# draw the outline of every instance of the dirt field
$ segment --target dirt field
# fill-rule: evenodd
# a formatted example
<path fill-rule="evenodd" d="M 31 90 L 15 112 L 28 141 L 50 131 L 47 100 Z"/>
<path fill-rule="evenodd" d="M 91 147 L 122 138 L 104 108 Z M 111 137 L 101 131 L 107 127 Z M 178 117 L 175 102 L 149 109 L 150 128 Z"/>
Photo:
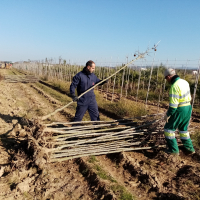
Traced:
<path fill-rule="evenodd" d="M 98 199 L 106 200 L 115 199 L 127 200 L 134 199 L 139 199 L 143 200 L 150 199 L 159 200 L 157 199 L 169 200 L 200 199 L 200 155 L 198 149 L 196 154 L 192 156 L 186 154 L 182 148 L 179 157 L 168 156 L 161 150 L 151 150 L 119 153 L 99 156 L 93 156 L 80 158 L 62 162 L 49 164 L 43 169 L 37 166 L 31 159 L 30 152 L 26 152 L 25 143 L 22 139 L 18 140 L 17 136 L 22 138 L 25 134 L 24 130 L 20 126 L 24 119 L 36 118 L 47 114 L 51 112 L 62 105 L 62 104 L 40 89 L 34 84 L 12 83 L 5 83 L 0 80 L 0 199 L 25 199 L 50 199 L 70 199 L 74 200 L 81 199 L 89 200 Z M 74 115 L 74 111 L 67 109 L 64 112 L 56 114 L 53 119 L 56 121 L 70 121 Z M 199 122 L 194 120 L 191 126 L 198 130 Z M 1 69 L 1 75 L 11 73 L 7 70 Z"/>

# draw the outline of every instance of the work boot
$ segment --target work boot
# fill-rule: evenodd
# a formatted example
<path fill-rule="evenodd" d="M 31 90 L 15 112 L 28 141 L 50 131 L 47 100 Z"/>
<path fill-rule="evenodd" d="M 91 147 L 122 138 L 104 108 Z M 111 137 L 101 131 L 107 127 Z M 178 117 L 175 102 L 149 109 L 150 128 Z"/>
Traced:
<path fill-rule="evenodd" d="M 174 153 L 172 152 L 178 153 L 179 151 L 179 150 L 176 138 L 172 139 L 167 139 L 166 137 L 167 145 L 168 150 L 169 148 L 169 153 Z"/>
<path fill-rule="evenodd" d="M 193 151 L 191 151 L 186 148 L 184 148 L 183 152 L 187 155 L 194 155 L 195 154 L 195 150 Z"/>
<path fill-rule="evenodd" d="M 191 150 L 188 154 L 188 155 L 192 155 L 196 153 L 195 151 L 191 152 Z"/>
<path fill-rule="evenodd" d="M 183 145 L 187 152 L 191 153 L 194 152 L 195 154 L 195 150 L 192 143 L 191 139 L 186 139 L 188 140 L 181 140 L 183 144 Z"/>
<path fill-rule="evenodd" d="M 168 154 L 178 156 L 179 154 L 179 152 L 173 152 L 168 149 L 164 149 L 166 150 L 164 152 Z"/>

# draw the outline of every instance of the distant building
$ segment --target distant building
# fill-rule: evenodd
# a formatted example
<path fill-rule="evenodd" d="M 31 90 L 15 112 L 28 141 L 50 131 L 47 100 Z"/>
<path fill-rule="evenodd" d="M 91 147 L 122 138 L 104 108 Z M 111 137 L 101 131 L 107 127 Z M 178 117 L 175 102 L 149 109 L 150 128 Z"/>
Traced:
<path fill-rule="evenodd" d="M 9 69 L 11 68 L 13 63 L 10 61 L 0 61 L 0 68 L 2 69 L 6 69 L 4 68 Z"/>
<path fill-rule="evenodd" d="M 196 71 L 192 71 L 193 76 L 194 75 L 198 74 L 198 72 Z"/>

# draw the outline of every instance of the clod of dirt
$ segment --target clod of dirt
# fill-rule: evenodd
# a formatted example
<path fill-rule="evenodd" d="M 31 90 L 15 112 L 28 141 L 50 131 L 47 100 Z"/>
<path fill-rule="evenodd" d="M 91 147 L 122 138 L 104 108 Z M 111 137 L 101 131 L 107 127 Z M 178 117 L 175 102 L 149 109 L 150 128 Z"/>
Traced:
<path fill-rule="evenodd" d="M 11 162 L 14 163 L 11 165 L 15 168 L 22 169 L 20 168 L 25 168 L 31 163 L 32 166 L 37 165 L 39 169 L 43 169 L 48 159 L 48 153 L 44 147 L 43 146 L 43 142 L 44 144 L 42 137 L 44 127 L 40 122 L 40 121 L 35 119 L 33 120 L 29 120 L 23 119 L 18 122 L 13 120 L 13 130 L 8 135 L 15 136 L 19 141 L 15 144 L 19 146 L 18 147 L 17 153 L 14 155 Z"/>
<path fill-rule="evenodd" d="M 0 171 L 0 178 L 4 173 L 4 171 L 5 167 L 3 166 L 1 166 Z"/>
<path fill-rule="evenodd" d="M 12 122 L 13 126 L 14 125 L 18 123 L 18 120 L 17 119 L 13 119 Z"/>
<path fill-rule="evenodd" d="M 25 180 L 17 185 L 16 189 L 19 189 L 22 193 L 27 192 L 31 189 L 29 186 L 29 185 L 35 178 L 36 177 L 29 178 L 31 177 L 27 177 Z"/>

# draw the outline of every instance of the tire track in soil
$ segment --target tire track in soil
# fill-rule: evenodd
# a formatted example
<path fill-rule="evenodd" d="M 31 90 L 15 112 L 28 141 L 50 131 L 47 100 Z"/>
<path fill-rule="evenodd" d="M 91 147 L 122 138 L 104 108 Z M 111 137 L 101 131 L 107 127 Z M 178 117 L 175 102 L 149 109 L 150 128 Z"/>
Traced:
<path fill-rule="evenodd" d="M 147 199 L 147 195 L 142 195 L 141 189 L 139 189 L 137 188 L 139 184 L 137 179 L 133 176 L 131 175 L 130 171 L 126 169 L 123 165 L 124 165 L 124 161 L 120 158 L 124 153 L 120 153 L 120 154 L 107 155 L 102 156 L 98 156 L 97 159 L 99 162 L 99 164 L 104 170 L 107 170 L 108 174 L 114 178 L 118 183 L 126 188 L 133 196 L 137 196 L 137 198 L 142 199 Z M 141 157 L 143 156 L 142 154 Z M 106 165 L 106 169 L 105 168 Z"/>
<path fill-rule="evenodd" d="M 46 98 L 51 104 L 55 104 L 57 107 L 58 108 L 59 108 L 64 105 L 59 101 L 47 94 L 41 89 L 32 84 L 29 86 L 31 87 L 37 91 L 40 95 L 44 96 L 44 98 Z M 60 113 L 65 116 L 68 121 L 72 121 L 72 120 L 74 117 L 72 113 L 69 111 L 71 110 L 69 110 L 65 108 L 65 109 L 59 112 Z"/>
<path fill-rule="evenodd" d="M 181 151 L 180 157 L 176 157 L 170 156 L 162 152 L 154 152 L 151 150 L 148 152 L 125 152 L 118 154 L 112 154 L 96 158 L 101 162 L 103 167 L 107 162 L 107 169 L 109 169 L 109 173 L 115 178 L 125 184 L 127 188 L 134 192 L 138 199 L 160 199 L 164 200 L 167 199 L 171 200 L 188 199 L 197 199 L 196 197 L 200 194 L 200 190 L 198 189 L 200 185 L 200 163 L 195 159 L 199 158 L 198 154 L 191 157 L 186 155 Z M 190 191 L 190 187 L 194 188 L 193 192 Z"/>
<path fill-rule="evenodd" d="M 93 194 L 97 197 L 94 199 L 109 200 L 118 199 L 111 189 L 110 188 L 110 184 L 109 184 L 105 181 L 102 180 L 97 174 L 92 167 L 90 163 L 88 163 L 88 157 L 83 157 L 85 158 L 80 158 L 76 159 L 77 164 L 79 165 L 79 169 L 80 173 L 84 176 L 86 181 L 87 181 L 90 186 L 90 187 L 93 192 Z"/>

